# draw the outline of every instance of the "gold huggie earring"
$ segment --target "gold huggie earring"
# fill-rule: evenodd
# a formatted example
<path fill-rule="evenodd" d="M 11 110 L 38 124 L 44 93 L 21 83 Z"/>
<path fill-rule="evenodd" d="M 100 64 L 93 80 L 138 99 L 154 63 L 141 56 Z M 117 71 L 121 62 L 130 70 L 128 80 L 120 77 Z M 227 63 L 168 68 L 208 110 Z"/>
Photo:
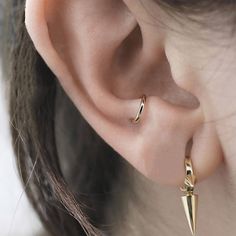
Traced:
<path fill-rule="evenodd" d="M 141 98 L 141 100 L 139 108 L 137 113 L 135 117 L 136 118 L 131 119 L 131 122 L 136 124 L 140 121 L 142 113 L 143 113 L 146 101 L 146 95 L 143 95 Z"/>
<path fill-rule="evenodd" d="M 185 212 L 188 222 L 192 235 L 195 235 L 196 229 L 196 221 L 197 209 L 198 199 L 198 195 L 194 194 L 194 186 L 196 182 L 196 176 L 194 175 L 193 168 L 191 160 L 189 156 L 188 155 L 185 159 L 185 164 L 186 176 L 184 182 L 184 187 L 182 187 L 180 188 L 182 192 L 186 195 L 181 197 Z"/>

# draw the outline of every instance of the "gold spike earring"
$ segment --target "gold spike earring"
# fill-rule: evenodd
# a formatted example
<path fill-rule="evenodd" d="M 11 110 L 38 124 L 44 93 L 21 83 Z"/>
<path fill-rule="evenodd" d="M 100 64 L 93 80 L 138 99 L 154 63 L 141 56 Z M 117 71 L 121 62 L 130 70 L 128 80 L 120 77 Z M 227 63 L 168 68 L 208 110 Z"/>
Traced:
<path fill-rule="evenodd" d="M 196 182 L 196 176 L 194 175 L 192 163 L 191 159 L 188 155 L 185 159 L 185 164 L 186 176 L 184 182 L 184 186 L 180 188 L 181 190 L 185 195 L 181 197 L 185 212 L 186 216 L 192 235 L 195 235 L 196 231 L 196 219 L 197 213 L 198 199 L 198 195 L 194 194 L 194 186 Z"/>

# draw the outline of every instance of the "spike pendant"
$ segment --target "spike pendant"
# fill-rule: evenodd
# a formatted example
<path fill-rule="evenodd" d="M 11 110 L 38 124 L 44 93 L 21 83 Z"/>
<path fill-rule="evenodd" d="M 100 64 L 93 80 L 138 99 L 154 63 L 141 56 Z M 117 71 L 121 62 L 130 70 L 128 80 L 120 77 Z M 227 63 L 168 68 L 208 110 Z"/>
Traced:
<path fill-rule="evenodd" d="M 196 231 L 196 219 L 197 215 L 198 199 L 198 195 L 197 195 L 193 193 L 194 189 L 195 181 L 196 183 L 196 178 L 193 172 L 193 168 L 192 165 L 191 160 L 188 156 L 185 160 L 185 163 L 186 175 L 184 183 L 184 187 L 181 188 L 181 191 L 184 192 L 185 195 L 181 197 L 185 213 L 192 235 L 195 235 Z"/>
<path fill-rule="evenodd" d="M 182 201 L 184 208 L 185 213 L 192 235 L 195 235 L 196 229 L 196 221 L 197 211 L 198 199 L 198 195 L 192 194 L 194 195 L 190 195 L 182 196 Z"/>

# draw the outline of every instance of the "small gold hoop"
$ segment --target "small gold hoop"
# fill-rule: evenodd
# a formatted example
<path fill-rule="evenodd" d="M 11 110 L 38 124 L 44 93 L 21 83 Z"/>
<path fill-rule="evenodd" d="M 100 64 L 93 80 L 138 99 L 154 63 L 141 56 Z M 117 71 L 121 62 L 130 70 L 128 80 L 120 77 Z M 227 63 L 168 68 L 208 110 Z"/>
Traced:
<path fill-rule="evenodd" d="M 141 100 L 139 108 L 137 113 L 135 117 L 136 118 L 131 119 L 132 123 L 135 123 L 136 124 L 140 121 L 142 113 L 143 113 L 145 107 L 146 99 L 146 95 L 143 95 L 141 98 Z"/>

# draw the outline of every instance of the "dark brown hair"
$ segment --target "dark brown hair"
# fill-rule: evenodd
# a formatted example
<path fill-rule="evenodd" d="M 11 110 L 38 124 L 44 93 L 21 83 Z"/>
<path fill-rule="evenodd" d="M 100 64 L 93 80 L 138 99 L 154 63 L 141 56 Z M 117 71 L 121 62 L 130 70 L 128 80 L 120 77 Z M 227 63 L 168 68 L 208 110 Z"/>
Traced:
<path fill-rule="evenodd" d="M 116 192 L 114 187 L 119 180 L 120 175 L 127 175 L 127 163 L 94 132 L 82 117 L 64 93 L 54 76 L 35 49 L 27 33 L 24 23 L 24 0 L 7 0 L 8 15 L 6 16 L 7 36 L 5 44 L 6 51 L 5 58 L 9 69 L 6 73 L 9 85 L 10 110 L 12 141 L 21 178 L 27 194 L 30 200 L 48 231 L 53 235 L 58 236 L 99 235 L 111 234 L 107 225 L 109 221 L 106 217 L 106 211 Z M 179 0 L 160 1 L 156 2 L 171 11 L 182 12 L 199 12 L 204 10 L 215 9 L 221 4 L 232 4 L 233 1 Z M 59 111 L 71 118 L 67 125 L 67 132 L 61 132 L 65 137 L 67 149 L 76 150 L 74 154 L 75 160 L 68 160 L 66 152 L 61 151 L 57 141 L 57 130 L 62 128 L 56 126 L 56 118 Z M 61 111 L 57 109 L 59 103 L 66 102 L 68 108 Z M 70 162 L 74 163 L 68 166 L 67 170 L 63 171 L 63 163 Z M 77 149 L 72 148 L 77 144 Z"/>
<path fill-rule="evenodd" d="M 35 49 L 27 33 L 24 23 L 24 1 L 12 1 L 11 6 L 13 10 L 10 17 L 12 22 L 10 22 L 11 57 L 9 58 L 12 62 L 11 71 L 9 75 L 10 79 L 10 111 L 13 143 L 20 175 L 28 196 L 48 231 L 57 236 L 62 235 L 75 236 L 82 235 L 101 235 L 99 228 L 105 232 L 109 229 L 102 229 L 105 224 L 105 213 L 106 205 L 111 197 L 112 183 L 115 182 L 122 165 L 122 159 L 106 144 L 99 137 L 88 125 L 80 115 L 63 92 L 54 75 L 48 68 Z M 67 104 L 70 108 L 68 114 L 73 125 L 79 127 L 79 133 L 73 136 L 80 147 L 77 154 L 77 164 L 73 168 L 71 167 L 69 179 L 73 179 L 73 184 L 67 184 L 61 168 L 55 134 L 55 115 L 56 98 L 59 92 L 66 99 Z"/>

